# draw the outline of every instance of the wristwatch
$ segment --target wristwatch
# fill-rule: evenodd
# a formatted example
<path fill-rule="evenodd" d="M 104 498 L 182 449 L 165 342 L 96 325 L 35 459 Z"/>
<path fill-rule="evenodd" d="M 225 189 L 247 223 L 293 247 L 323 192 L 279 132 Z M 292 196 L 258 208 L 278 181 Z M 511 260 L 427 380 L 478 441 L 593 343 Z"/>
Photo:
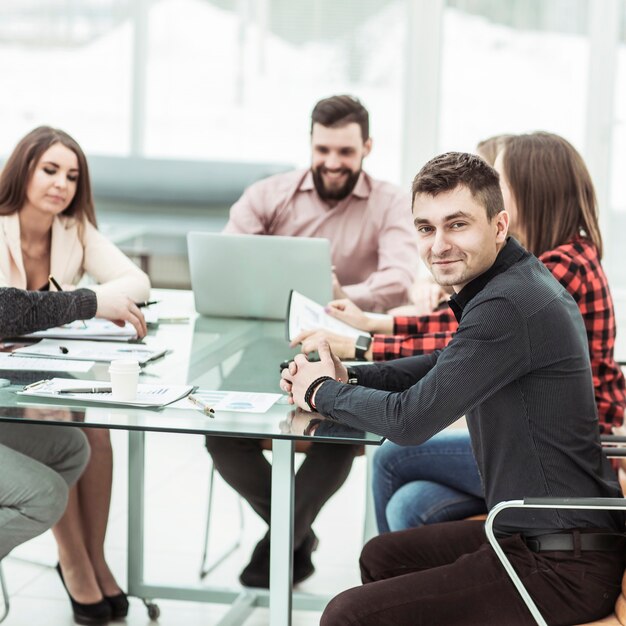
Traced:
<path fill-rule="evenodd" d="M 353 368 L 348 367 L 347 370 L 348 377 L 346 383 L 349 385 L 358 385 L 359 383 L 358 378 L 356 372 Z"/>
<path fill-rule="evenodd" d="M 371 345 L 372 339 L 371 335 L 367 334 L 362 334 L 357 337 L 355 344 L 355 358 L 358 360 L 365 360 L 365 355 Z"/>

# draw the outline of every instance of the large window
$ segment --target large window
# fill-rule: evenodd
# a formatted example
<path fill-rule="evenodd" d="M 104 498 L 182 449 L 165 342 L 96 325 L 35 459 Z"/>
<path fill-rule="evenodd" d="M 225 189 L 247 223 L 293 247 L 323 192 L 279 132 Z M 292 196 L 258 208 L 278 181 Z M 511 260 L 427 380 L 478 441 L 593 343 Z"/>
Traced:
<path fill-rule="evenodd" d="M 584 139 L 589 45 L 587 35 L 587 0 L 510 0 L 506 2 L 486 0 L 448 0 L 444 17 L 440 138 L 441 148 L 472 150 L 478 141 L 496 134 L 546 130 L 561 134 L 582 150 Z"/>
<path fill-rule="evenodd" d="M 610 205 L 613 210 L 621 213 L 626 214 L 626 81 L 626 0 L 622 0 L 622 24 L 620 30 L 620 43 L 618 51 L 615 81 L 615 106 L 614 110 L 615 116 L 612 137 L 612 145 L 613 151 L 611 165 L 611 182 Z"/>
<path fill-rule="evenodd" d="M 590 53 L 589 10 L 597 4 L 588 0 L 431 0 L 238 0 L 3 0 L 0 4 L 0 74 L 3 86 L 0 101 L 0 155 L 6 155 L 19 137 L 39 123 L 55 124 L 71 132 L 90 153 L 186 159 L 276 162 L 302 165 L 308 162 L 309 114 L 317 99 L 339 92 L 359 95 L 371 112 L 374 149 L 365 166 L 376 176 L 404 184 L 432 151 L 455 149 L 472 150 L 478 141 L 494 134 L 545 129 L 562 134 L 585 153 Z M 626 188 L 622 183 L 626 160 L 626 50 L 621 43 L 616 81 L 616 120 L 612 127 L 611 208 L 626 210 Z M 414 59 L 415 39 L 407 39 L 406 30 L 429 11 L 443 3 L 441 68 L 436 53 L 438 46 L 426 43 Z M 439 67 L 437 73 L 407 78 L 407 67 L 422 68 Z M 404 156 L 408 144 L 423 147 L 419 164 Z M 405 122 L 413 115 L 424 121 L 422 131 L 411 131 Z M 621 42 L 626 32 L 626 0 L 621 0 Z M 439 140 L 427 138 L 424 129 L 437 129 Z M 427 101 L 440 103 L 430 111 L 418 105 Z M 406 81 L 419 88 L 407 97 Z M 432 29 L 439 32 L 438 8 Z"/>
<path fill-rule="evenodd" d="M 145 150 L 147 155 L 235 160 L 273 161 L 304 164 L 308 162 L 309 113 L 317 99 L 337 93 L 349 93 L 359 96 L 370 110 L 375 147 L 367 167 L 383 178 L 398 179 L 400 155 L 404 24 L 405 1 L 370 0 L 293 2 L 286 0 L 249 0 L 210 2 L 199 0 L 164 0 L 153 4 L 149 14 L 149 27 L 146 136 Z"/>
<path fill-rule="evenodd" d="M 312 0 L 306 3 L 277 0 L 6 0 L 0 3 L 0 73 L 3 85 L 0 103 L 0 154 L 7 154 L 20 136 L 42 122 L 62 127 L 75 136 L 88 152 L 122 155 L 135 151 L 138 156 L 293 163 L 308 163 L 309 115 L 316 100 L 339 92 L 359 95 L 371 112 L 375 148 L 366 166 L 378 176 L 398 181 L 401 155 L 401 131 L 406 1 L 402 0 Z"/>
<path fill-rule="evenodd" d="M 37 125 L 47 124 L 62 128 L 74 136 L 87 151 L 114 154 L 126 154 L 129 150 L 129 119 L 131 32 L 128 17 L 131 0 L 92 0 L 84 2 L 74 2 L 67 0 L 3 0 L 0 4 L 0 73 L 2 84 L 0 103 L 0 155 L 7 155 L 19 138 Z"/>

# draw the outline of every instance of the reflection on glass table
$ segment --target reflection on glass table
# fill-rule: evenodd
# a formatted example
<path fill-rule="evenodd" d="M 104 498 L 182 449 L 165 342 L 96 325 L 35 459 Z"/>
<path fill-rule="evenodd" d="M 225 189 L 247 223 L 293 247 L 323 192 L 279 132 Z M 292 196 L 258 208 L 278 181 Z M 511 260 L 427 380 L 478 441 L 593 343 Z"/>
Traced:
<path fill-rule="evenodd" d="M 29 376 L 6 376 L 15 384 L 0 390 L 0 421 L 43 422 L 69 426 L 105 427 L 130 431 L 128 510 L 129 521 L 128 588 L 130 594 L 142 598 L 165 598 L 215 602 L 233 604 L 226 617 L 230 623 L 242 623 L 253 608 L 270 606 L 270 624 L 287 626 L 291 619 L 291 606 L 302 609 L 321 610 L 329 598 L 302 593 L 292 593 L 290 561 L 292 554 L 294 467 L 294 446 L 296 440 L 324 439 L 338 444 L 347 443 L 380 444 L 381 438 L 372 434 L 350 430 L 310 414 L 296 413 L 279 389 L 280 363 L 294 355 L 285 339 L 283 323 L 232 319 L 198 318 L 191 312 L 189 324 L 162 325 L 149 333 L 145 343 L 152 346 L 166 346 L 169 351 L 163 358 L 147 364 L 142 370 L 140 382 L 194 385 L 205 391 L 258 392 L 280 394 L 279 400 L 263 413 L 221 410 L 210 417 L 197 410 L 171 408 L 147 409 L 73 401 L 63 398 L 29 398 L 15 394 L 25 384 L 56 375 L 49 372 L 36 372 Z M 144 468 L 146 431 L 159 431 L 167 433 L 210 434 L 220 437 L 244 437 L 272 440 L 272 500 L 281 504 L 272 508 L 271 540 L 270 591 L 245 590 L 156 584 L 146 579 L 144 568 Z M 75 374 L 67 378 L 107 381 L 107 365 L 97 364 L 88 372 Z"/>

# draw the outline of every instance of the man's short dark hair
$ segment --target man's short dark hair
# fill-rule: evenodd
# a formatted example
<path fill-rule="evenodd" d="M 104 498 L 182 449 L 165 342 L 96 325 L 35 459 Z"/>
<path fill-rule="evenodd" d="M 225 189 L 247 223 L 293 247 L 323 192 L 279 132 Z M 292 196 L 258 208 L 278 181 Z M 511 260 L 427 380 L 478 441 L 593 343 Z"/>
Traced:
<path fill-rule="evenodd" d="M 363 141 L 369 140 L 369 115 L 367 110 L 357 98 L 349 95 L 338 95 L 320 100 L 314 107 L 311 117 L 311 133 L 313 130 L 313 125 L 317 123 L 325 127 L 331 128 L 342 127 L 354 122 L 360 126 Z"/>
<path fill-rule="evenodd" d="M 434 197 L 441 193 L 451 191 L 459 186 L 463 186 L 469 189 L 474 199 L 485 207 L 489 221 L 504 209 L 504 204 L 499 182 L 499 177 L 497 172 L 481 158 L 473 154 L 457 152 L 448 152 L 434 158 L 425 164 L 415 177 L 412 186 L 412 205 L 417 194 L 427 194 Z"/>

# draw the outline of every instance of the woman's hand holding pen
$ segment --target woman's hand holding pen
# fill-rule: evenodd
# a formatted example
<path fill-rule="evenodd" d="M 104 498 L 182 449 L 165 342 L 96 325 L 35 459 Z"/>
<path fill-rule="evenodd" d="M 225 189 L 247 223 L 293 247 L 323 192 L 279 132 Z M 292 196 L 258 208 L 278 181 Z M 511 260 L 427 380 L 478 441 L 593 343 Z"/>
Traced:
<path fill-rule="evenodd" d="M 134 302 L 127 295 L 101 292 L 97 294 L 97 306 L 96 317 L 110 320 L 122 327 L 126 321 L 133 325 L 139 338 L 144 337 L 147 333 L 147 326 L 143 314 Z"/>

